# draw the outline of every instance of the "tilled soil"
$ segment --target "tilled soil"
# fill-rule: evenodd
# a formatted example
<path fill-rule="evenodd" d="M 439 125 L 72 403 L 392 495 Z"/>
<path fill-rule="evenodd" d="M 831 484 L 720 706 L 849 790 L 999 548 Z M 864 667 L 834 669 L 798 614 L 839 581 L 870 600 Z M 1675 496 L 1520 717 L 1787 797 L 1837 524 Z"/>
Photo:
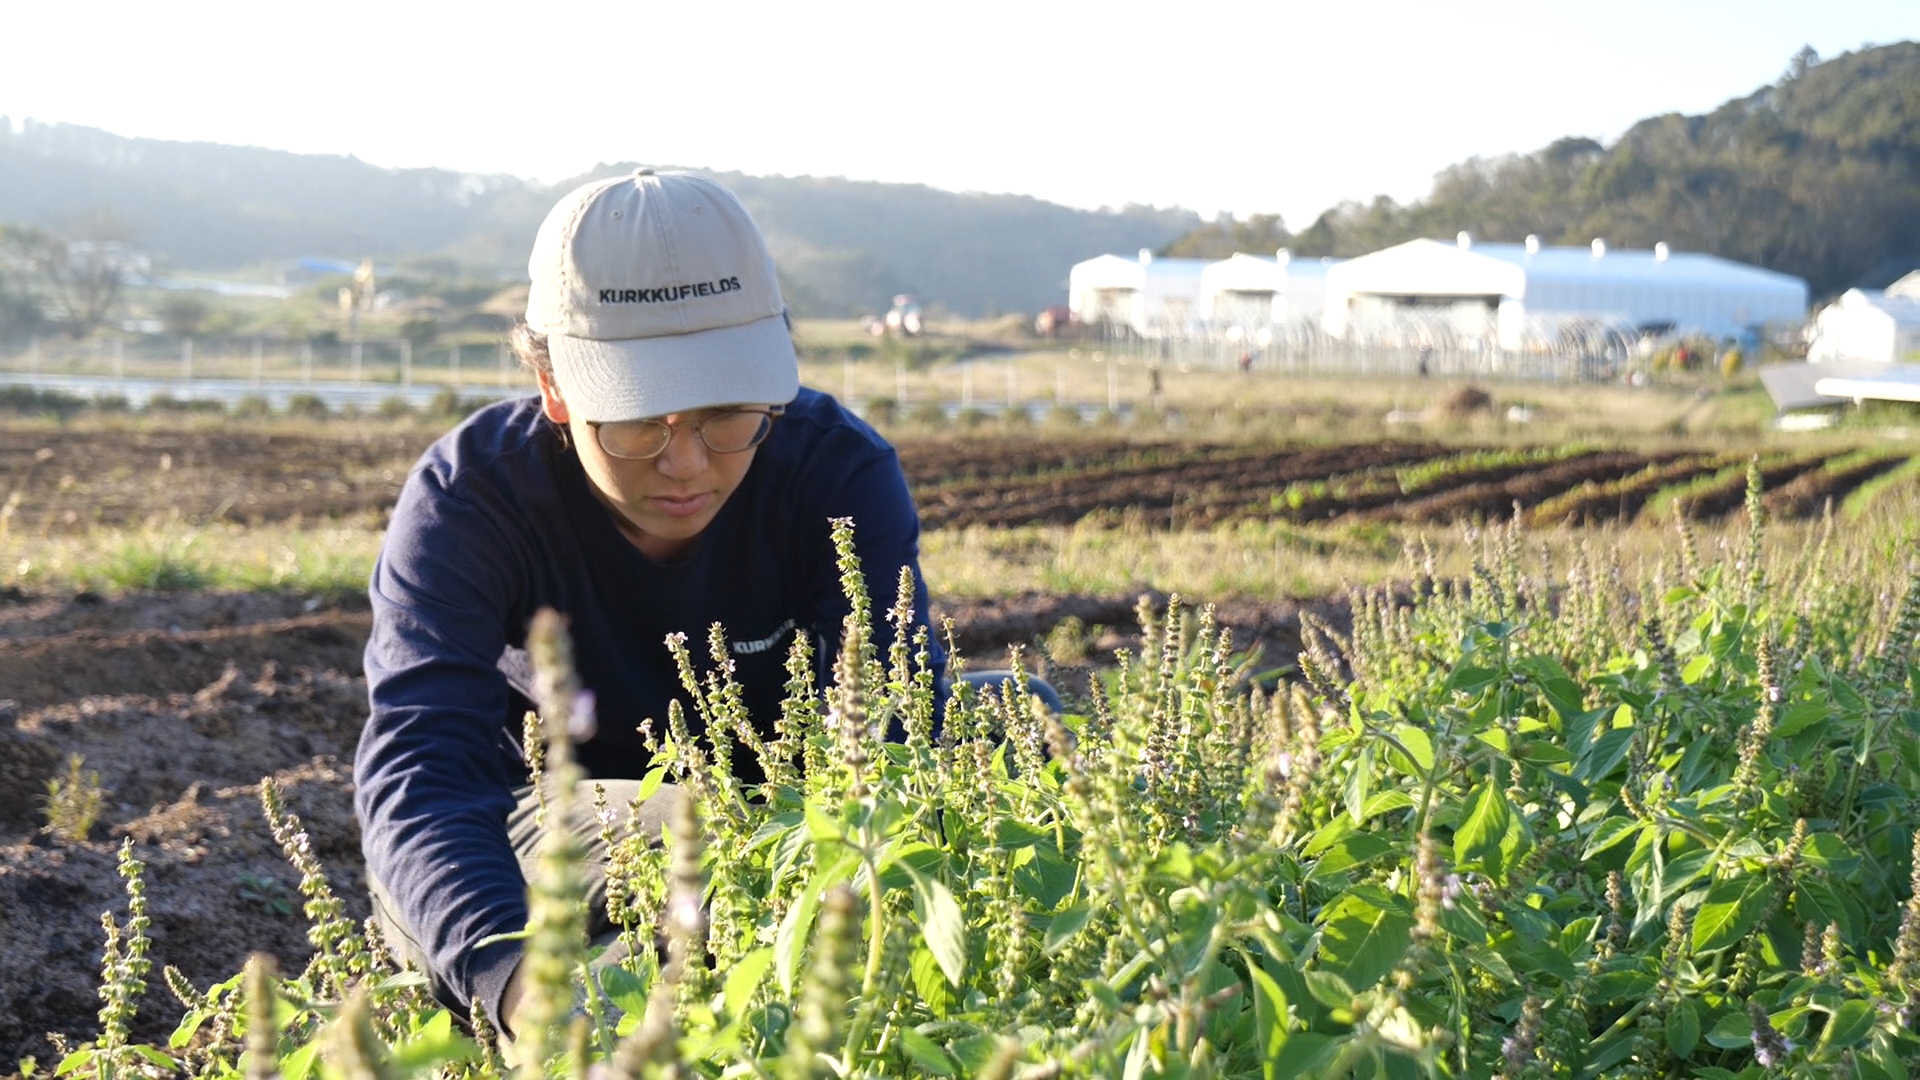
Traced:
<path fill-rule="evenodd" d="M 367 916 L 358 834 L 351 810 L 351 760 L 366 706 L 360 661 L 370 615 L 356 607 L 315 610 L 296 596 L 229 593 L 41 596 L 0 591 L 0 975 L 0 1076 L 28 1054 L 50 1069 L 56 1053 L 47 1033 L 65 1034 L 75 1045 L 97 1034 L 104 912 L 125 923 L 127 900 L 115 863 L 123 840 L 145 865 L 153 969 L 134 1029 L 136 1039 L 164 1043 L 183 1011 L 159 976 L 171 964 L 201 989 L 235 974 L 253 950 L 275 954 L 283 970 L 301 971 L 309 955 L 297 876 L 272 839 L 259 805 L 262 778 L 272 777 L 303 822 L 332 887 L 355 919 Z M 1138 644 L 1134 597 L 1083 598 L 1034 594 L 946 605 L 934 616 L 953 619 L 959 650 L 975 668 L 1003 663 L 1015 644 L 1072 699 L 1084 690 L 1087 668 L 1047 670 L 1039 641 L 1070 616 L 1081 620 L 1095 657 Z M 1312 604 L 1240 602 L 1215 609 L 1237 645 L 1261 647 L 1263 668 L 1292 661 L 1304 609 L 1341 626 L 1345 604 L 1331 600 Z M 106 795 L 99 819 L 84 841 L 60 840 L 44 832 L 47 782 L 66 773 L 70 756 L 79 755 Z"/>
<path fill-rule="evenodd" d="M 1395 469 L 1471 453 L 1471 448 L 1416 441 L 1303 446 L 1135 443 L 1112 439 L 1052 439 L 1030 436 L 901 442 L 900 458 L 927 528 L 995 527 L 1125 520 L 1158 529 L 1194 528 L 1241 520 L 1308 522 L 1390 520 L 1457 521 L 1509 516 L 1514 501 L 1535 506 L 1583 485 L 1618 478 L 1634 455 L 1612 451 L 1561 462 L 1490 464 L 1442 470 L 1412 496 L 1400 492 Z M 337 431 L 281 432 L 270 427 L 166 430 L 0 429 L 0 523 L 12 531 L 47 535 L 168 521 L 187 523 L 347 520 L 379 526 L 431 433 L 342 425 Z M 1840 498 L 1876 471 L 1858 468 L 1823 476 L 1818 499 L 1781 499 L 1777 514 L 1818 513 L 1826 498 Z M 1741 502 L 1738 492 L 1729 499 L 1699 498 L 1691 511 L 1698 517 L 1724 513 Z M 1678 468 L 1659 483 L 1678 486 L 1699 473 Z"/>

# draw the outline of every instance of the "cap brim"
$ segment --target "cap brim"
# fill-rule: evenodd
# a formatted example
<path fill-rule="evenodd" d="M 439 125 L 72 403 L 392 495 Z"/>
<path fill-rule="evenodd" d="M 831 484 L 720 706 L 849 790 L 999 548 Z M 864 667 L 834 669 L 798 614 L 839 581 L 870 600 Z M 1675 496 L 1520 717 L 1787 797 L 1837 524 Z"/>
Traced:
<path fill-rule="evenodd" d="M 555 376 L 570 415 L 586 421 L 606 422 L 651 417 L 728 404 L 785 404 L 799 392 L 797 359 L 785 317 L 776 315 L 745 324 L 684 334 L 604 341 L 553 334 L 547 340 Z"/>

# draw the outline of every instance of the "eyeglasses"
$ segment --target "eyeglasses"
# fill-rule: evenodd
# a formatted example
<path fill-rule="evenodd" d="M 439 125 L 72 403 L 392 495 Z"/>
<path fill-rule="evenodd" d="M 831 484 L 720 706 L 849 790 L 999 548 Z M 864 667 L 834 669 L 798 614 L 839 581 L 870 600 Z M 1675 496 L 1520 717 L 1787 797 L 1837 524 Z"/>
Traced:
<path fill-rule="evenodd" d="M 740 453 L 760 445 L 770 433 L 774 420 L 783 414 L 784 406 L 729 408 L 717 410 L 690 424 L 671 425 L 659 419 L 642 419 L 610 422 L 587 421 L 603 451 L 612 457 L 627 460 L 647 460 L 657 457 L 666 451 L 677 428 L 687 427 L 709 452 L 721 454 Z"/>

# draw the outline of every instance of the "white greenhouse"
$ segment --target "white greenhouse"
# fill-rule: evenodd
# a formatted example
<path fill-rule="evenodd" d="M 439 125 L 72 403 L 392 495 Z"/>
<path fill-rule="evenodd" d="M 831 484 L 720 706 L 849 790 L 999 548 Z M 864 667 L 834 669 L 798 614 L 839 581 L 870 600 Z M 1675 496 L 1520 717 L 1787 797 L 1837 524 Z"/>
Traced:
<path fill-rule="evenodd" d="M 1600 328 L 1625 331 L 1696 333 L 1718 338 L 1739 337 L 1770 323 L 1802 323 L 1809 295 L 1803 279 L 1707 255 L 1673 252 L 1660 243 L 1652 250 L 1611 250 L 1599 239 L 1589 247 L 1546 247 L 1530 236 L 1525 244 L 1473 242 L 1464 232 L 1454 244 L 1421 238 L 1332 266 L 1327 270 L 1325 328 L 1334 337 L 1362 337 L 1415 323 L 1516 351 L 1543 344 L 1551 346 L 1567 334 Z"/>
<path fill-rule="evenodd" d="M 1185 331 L 1200 317 L 1201 275 L 1208 262 L 1200 259 L 1156 257 L 1144 248 L 1134 260 L 1115 255 L 1104 255 L 1075 264 L 1070 271 L 1068 307 L 1081 324 L 1129 327 L 1142 336 L 1161 337 Z"/>
<path fill-rule="evenodd" d="M 1820 312 L 1815 321 L 1807 359 L 1812 362 L 1863 361 L 1886 363 L 1920 360 L 1920 296 L 1898 294 L 1894 291 L 1851 289 Z"/>
<path fill-rule="evenodd" d="M 1284 247 L 1272 258 L 1241 254 L 1204 266 L 1200 281 L 1199 318 L 1215 327 L 1283 325 L 1310 320 L 1317 322 L 1324 312 L 1326 272 L 1338 260 L 1328 259 L 1293 259 Z"/>

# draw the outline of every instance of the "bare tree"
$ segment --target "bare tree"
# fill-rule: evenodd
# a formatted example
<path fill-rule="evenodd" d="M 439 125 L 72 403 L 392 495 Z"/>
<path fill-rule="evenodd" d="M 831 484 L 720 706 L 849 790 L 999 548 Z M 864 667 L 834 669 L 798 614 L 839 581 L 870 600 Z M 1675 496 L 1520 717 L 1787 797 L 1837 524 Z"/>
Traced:
<path fill-rule="evenodd" d="M 0 260 L 13 269 L 13 277 L 23 280 L 26 290 L 41 297 L 40 307 L 73 338 L 86 338 L 106 324 L 120 305 L 125 280 L 137 261 L 124 230 L 111 216 L 103 213 L 85 220 L 65 233 L 30 227 L 15 227 L 0 235 Z"/>
<path fill-rule="evenodd" d="M 26 263 L 16 255 L 20 247 L 15 235 L 20 231 L 16 227 L 0 224 L 0 339 L 29 335 L 38 331 L 45 317 L 30 285 L 33 275 Z"/>

